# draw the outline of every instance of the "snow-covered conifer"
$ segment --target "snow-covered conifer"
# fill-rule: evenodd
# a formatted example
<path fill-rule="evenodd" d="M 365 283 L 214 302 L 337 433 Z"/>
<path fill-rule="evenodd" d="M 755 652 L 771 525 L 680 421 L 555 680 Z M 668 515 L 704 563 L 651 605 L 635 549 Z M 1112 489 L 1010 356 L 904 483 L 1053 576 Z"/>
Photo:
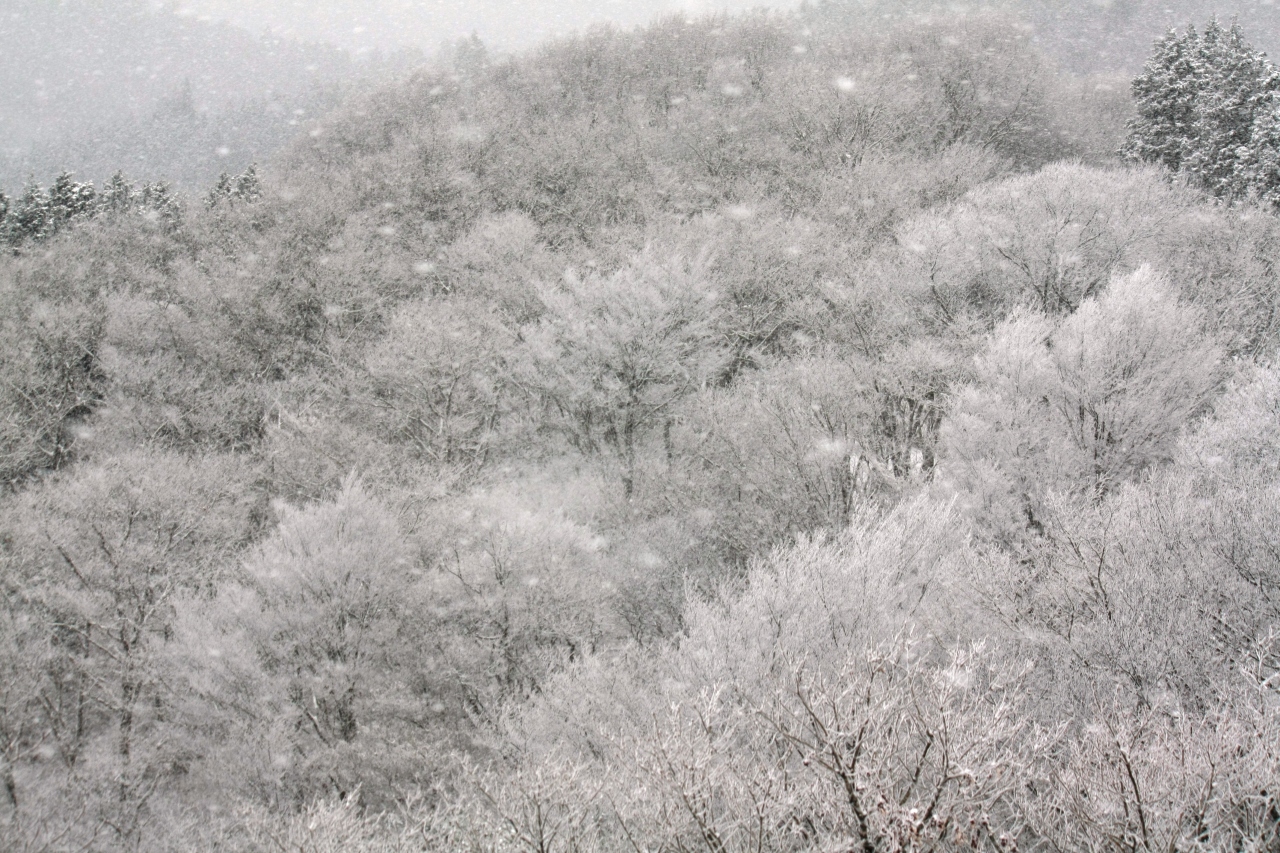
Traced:
<path fill-rule="evenodd" d="M 224 171 L 219 176 L 218 180 L 206 196 L 205 201 L 206 207 L 211 209 L 215 207 L 222 201 L 230 198 L 233 190 L 233 181 L 230 175 Z"/>
<path fill-rule="evenodd" d="M 1246 41 L 1237 23 L 1225 29 L 1214 20 L 1205 29 L 1192 61 L 1196 69 L 1198 95 L 1191 147 L 1182 164 L 1183 170 L 1217 197 L 1234 198 L 1246 193 L 1249 185 L 1246 164 L 1252 159 L 1251 152 L 1261 140 L 1252 140 L 1256 116 L 1268 106 L 1280 86 L 1280 74 L 1261 52 L 1255 51 Z"/>
<path fill-rule="evenodd" d="M 261 196 L 261 183 L 256 172 L 256 164 L 251 164 L 244 172 L 233 176 L 223 171 L 205 198 L 205 206 L 211 209 L 224 202 L 229 204 L 239 201 L 251 203 L 258 201 Z"/>
<path fill-rule="evenodd" d="M 1259 111 L 1255 118 L 1248 160 L 1241 164 L 1242 177 L 1248 184 L 1250 192 L 1259 200 L 1274 207 L 1280 207 L 1280 99 L 1273 97 L 1264 109 Z"/>
<path fill-rule="evenodd" d="M 1200 81 L 1191 57 L 1199 37 L 1193 26 L 1180 35 L 1172 29 L 1158 42 L 1142 73 L 1132 82 L 1132 91 L 1137 109 L 1137 117 L 1129 123 L 1130 133 L 1121 151 L 1133 159 L 1159 163 L 1174 171 L 1178 170 L 1190 145 L 1196 118 L 1196 106 L 1200 92 Z"/>
<path fill-rule="evenodd" d="M 144 214 L 149 215 L 169 228 L 176 228 L 181 221 L 182 214 L 181 205 L 167 182 L 146 182 L 138 194 L 138 203 Z"/>
<path fill-rule="evenodd" d="M 256 164 L 250 164 L 246 170 L 234 178 L 234 185 L 231 191 L 233 197 L 249 203 L 256 202 L 261 196 L 261 184 L 256 172 Z"/>
<path fill-rule="evenodd" d="M 50 199 L 48 193 L 38 184 L 33 181 L 26 186 L 22 195 L 13 207 L 10 217 L 10 240 L 16 244 L 29 239 L 43 239 L 51 232 L 51 223 Z"/>
<path fill-rule="evenodd" d="M 134 188 L 121 171 L 117 171 L 104 185 L 98 196 L 98 209 L 103 212 L 119 213 L 130 209 L 134 203 Z"/>
<path fill-rule="evenodd" d="M 1201 33 L 1189 25 L 1182 34 L 1172 30 L 1158 42 L 1142 73 L 1132 83 L 1138 116 L 1131 121 L 1122 153 L 1133 159 L 1157 163 L 1186 176 L 1219 198 L 1236 199 L 1257 192 L 1259 177 L 1275 154 L 1267 151 L 1275 142 L 1265 131 L 1265 117 L 1274 112 L 1276 93 L 1280 91 L 1280 73 L 1264 54 L 1255 50 L 1246 40 L 1237 23 L 1224 27 L 1212 19 Z M 1264 133 L 1254 134 L 1260 125 Z"/>
<path fill-rule="evenodd" d="M 64 171 L 58 175 L 49 191 L 49 211 L 52 228 L 56 230 L 77 219 L 87 218 L 93 214 L 96 191 L 92 184 L 75 181 L 72 173 Z"/>

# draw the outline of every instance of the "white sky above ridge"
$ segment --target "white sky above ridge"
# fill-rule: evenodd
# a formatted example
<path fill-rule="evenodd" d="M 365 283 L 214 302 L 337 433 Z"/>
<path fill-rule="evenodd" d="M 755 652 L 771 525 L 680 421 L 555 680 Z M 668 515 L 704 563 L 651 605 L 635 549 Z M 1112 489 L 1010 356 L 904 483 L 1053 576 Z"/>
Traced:
<path fill-rule="evenodd" d="M 266 29 L 296 38 L 328 41 L 350 49 L 410 47 L 432 51 L 442 42 L 477 33 L 488 46 L 501 51 L 525 48 L 556 35 L 561 35 L 604 20 L 623 26 L 641 25 L 660 14 L 681 11 L 697 14 L 724 11 L 736 12 L 766 5 L 775 8 L 790 8 L 799 4 L 794 0 L 669 0 L 181 0 L 176 5 L 186 13 L 229 21 L 256 31 Z"/>

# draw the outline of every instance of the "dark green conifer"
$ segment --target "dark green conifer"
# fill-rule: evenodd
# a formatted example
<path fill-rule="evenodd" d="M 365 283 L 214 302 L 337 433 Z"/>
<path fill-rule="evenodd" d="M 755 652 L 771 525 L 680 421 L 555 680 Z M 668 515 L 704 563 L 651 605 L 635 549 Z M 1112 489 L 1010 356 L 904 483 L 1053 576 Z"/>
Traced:
<path fill-rule="evenodd" d="M 1181 35 L 1173 30 L 1159 41 L 1142 73 L 1132 83 L 1138 116 L 1131 121 L 1122 153 L 1133 159 L 1160 164 L 1187 177 L 1217 197 L 1230 200 L 1259 193 L 1263 174 L 1273 158 L 1274 138 L 1266 130 L 1266 116 L 1274 112 L 1275 97 L 1280 88 L 1280 72 L 1247 42 L 1237 23 L 1225 28 L 1212 19 L 1201 33 L 1189 25 Z"/>
<path fill-rule="evenodd" d="M 211 209 L 216 207 L 219 203 L 232 197 L 234 186 L 233 179 L 228 173 L 224 171 L 219 176 L 218 180 L 206 196 L 205 201 L 206 207 Z"/>
<path fill-rule="evenodd" d="M 74 220 L 91 216 L 95 208 L 96 192 L 91 183 L 76 182 L 72 173 L 64 171 L 58 175 L 49 191 L 49 215 L 51 227 L 55 232 Z"/>
<path fill-rule="evenodd" d="M 235 178 L 231 193 L 234 198 L 250 203 L 258 201 L 261 196 L 261 184 L 256 172 L 256 164 L 251 164 L 246 170 Z"/>
<path fill-rule="evenodd" d="M 1129 135 L 1121 152 L 1132 159 L 1162 164 L 1172 171 L 1178 171 L 1191 145 L 1196 123 L 1196 106 L 1199 99 L 1201 83 L 1193 57 L 1199 37 L 1194 27 L 1189 26 L 1183 35 L 1171 30 L 1158 42 L 1142 73 L 1132 82 L 1132 91 L 1137 109 L 1137 117 L 1129 122 Z"/>
<path fill-rule="evenodd" d="M 27 184 L 22 196 L 18 199 L 11 212 L 10 219 L 10 238 L 13 243 L 20 243 L 26 240 L 40 240 L 50 235 L 52 226 L 49 194 L 38 184 L 32 181 Z"/>
<path fill-rule="evenodd" d="M 117 171 L 104 186 L 98 197 L 98 206 L 103 212 L 118 213 L 126 211 L 132 207 L 135 201 L 133 187 L 127 180 L 121 171 Z"/>
<path fill-rule="evenodd" d="M 1198 92 L 1191 146 L 1182 163 L 1182 170 L 1215 196 L 1231 199 L 1245 195 L 1250 188 L 1248 163 L 1255 158 L 1252 149 L 1263 140 L 1252 139 L 1257 114 L 1266 110 L 1274 94 L 1280 87 L 1280 74 L 1264 55 L 1247 43 L 1237 23 L 1225 29 L 1212 20 L 1202 35 L 1192 58 Z"/>

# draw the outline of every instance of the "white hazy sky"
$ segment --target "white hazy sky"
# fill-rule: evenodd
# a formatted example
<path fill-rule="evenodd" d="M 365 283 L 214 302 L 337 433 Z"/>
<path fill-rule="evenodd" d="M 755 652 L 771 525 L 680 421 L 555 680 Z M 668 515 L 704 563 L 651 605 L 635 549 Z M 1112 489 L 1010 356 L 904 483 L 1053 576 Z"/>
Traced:
<path fill-rule="evenodd" d="M 797 0 L 459 0 L 457 0 L 181 0 L 177 5 L 188 13 L 228 20 L 257 31 L 267 28 L 280 33 L 311 40 L 326 40 L 357 51 L 362 48 L 416 47 L 431 51 L 441 43 L 477 32 L 490 47 L 503 51 L 527 47 L 553 35 L 563 34 L 594 22 L 609 21 L 625 26 L 644 23 L 660 13 L 684 10 L 693 13 L 743 10 L 765 5 L 777 8 L 797 6 Z"/>

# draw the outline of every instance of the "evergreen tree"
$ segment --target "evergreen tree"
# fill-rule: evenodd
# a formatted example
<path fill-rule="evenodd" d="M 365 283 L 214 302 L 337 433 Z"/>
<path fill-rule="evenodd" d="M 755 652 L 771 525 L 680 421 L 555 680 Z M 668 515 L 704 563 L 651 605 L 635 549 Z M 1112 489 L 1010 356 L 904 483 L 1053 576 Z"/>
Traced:
<path fill-rule="evenodd" d="M 137 196 L 137 203 L 144 215 L 171 230 L 181 225 L 182 211 L 179 201 L 167 182 L 145 182 Z"/>
<path fill-rule="evenodd" d="M 261 183 L 256 173 L 256 164 L 251 164 L 243 173 L 233 176 L 225 172 L 221 173 L 217 181 L 206 196 L 205 201 L 206 207 L 213 209 L 224 201 L 230 204 L 240 200 L 249 203 L 257 202 L 261 196 Z"/>
<path fill-rule="evenodd" d="M 1201 37 L 1194 59 L 1199 79 L 1193 145 L 1183 164 L 1183 170 L 1216 196 L 1230 198 L 1245 194 L 1249 188 L 1248 168 L 1255 118 L 1268 105 L 1280 86 L 1280 74 L 1262 53 L 1255 51 L 1245 40 L 1237 24 L 1225 29 L 1212 20 Z"/>
<path fill-rule="evenodd" d="M 69 223 L 94 216 L 98 206 L 96 190 L 91 183 L 76 182 L 72 173 L 64 172 L 58 175 L 51 187 L 47 190 L 33 181 L 28 184 L 21 197 L 12 203 L 5 199 L 0 205 L 0 239 L 13 246 L 28 240 L 43 240 L 52 236 Z"/>
<path fill-rule="evenodd" d="M 246 202 L 252 203 L 258 201 L 261 196 L 261 184 L 256 172 L 256 164 L 250 164 L 246 170 L 234 179 L 234 185 L 231 192 L 232 196 Z"/>
<path fill-rule="evenodd" d="M 9 232 L 10 242 L 16 244 L 28 239 L 37 240 L 47 237 L 51 231 L 50 197 L 43 187 L 31 180 L 13 208 Z"/>
<path fill-rule="evenodd" d="M 1280 72 L 1246 41 L 1237 23 L 1225 28 L 1212 19 L 1202 33 L 1190 26 L 1180 35 L 1173 30 L 1158 42 L 1143 72 L 1131 84 L 1139 115 L 1128 124 L 1130 132 L 1121 152 L 1132 159 L 1158 163 L 1186 176 L 1219 198 L 1235 199 L 1257 191 L 1259 164 L 1268 161 L 1266 133 L 1254 135 L 1261 118 L 1274 111 L 1274 97 L 1280 89 Z"/>
<path fill-rule="evenodd" d="M 1162 164 L 1172 171 L 1178 171 L 1191 144 L 1200 84 L 1192 58 L 1199 36 L 1190 25 L 1183 35 L 1171 30 L 1158 42 L 1141 75 L 1133 80 L 1132 89 L 1138 115 L 1129 124 L 1130 133 L 1121 152 L 1130 158 Z"/>
<path fill-rule="evenodd" d="M 1256 115 L 1251 132 L 1251 142 L 1247 159 L 1241 163 L 1241 171 L 1251 190 L 1259 200 L 1280 209 L 1280 103 L 1274 95 Z"/>
<path fill-rule="evenodd" d="M 220 174 L 218 179 L 207 195 L 205 201 L 206 206 L 211 209 L 217 206 L 220 202 L 231 198 L 233 190 L 233 180 L 229 174 L 225 171 Z"/>
<path fill-rule="evenodd" d="M 458 77 L 465 79 L 476 79 L 488 68 L 490 61 L 486 47 L 477 34 L 473 32 L 469 38 L 463 38 L 456 41 L 453 46 L 453 60 L 454 70 Z"/>
<path fill-rule="evenodd" d="M 133 186 L 127 180 L 121 171 L 117 171 L 107 182 L 98 196 L 98 209 L 103 212 L 119 213 L 130 209 L 134 202 L 134 193 Z"/>
<path fill-rule="evenodd" d="M 93 216 L 96 197 L 96 191 L 91 183 L 87 184 L 75 181 L 72 173 L 65 171 L 58 175 L 49 191 L 49 215 L 51 232 L 55 232 L 76 219 Z"/>

